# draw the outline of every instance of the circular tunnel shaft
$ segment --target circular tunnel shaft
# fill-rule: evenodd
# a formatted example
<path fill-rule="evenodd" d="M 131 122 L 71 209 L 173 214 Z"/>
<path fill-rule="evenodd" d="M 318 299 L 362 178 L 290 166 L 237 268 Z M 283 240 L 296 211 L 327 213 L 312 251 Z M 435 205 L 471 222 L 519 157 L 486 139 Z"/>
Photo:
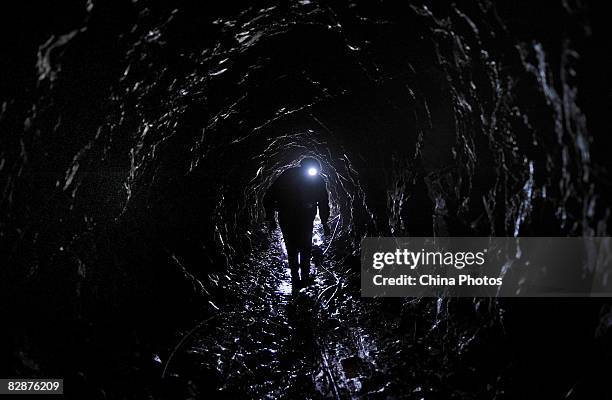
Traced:
<path fill-rule="evenodd" d="M 146 366 L 154 352 L 170 372 L 178 364 L 168 364 L 173 349 L 191 349 L 193 357 L 239 354 L 217 349 L 233 336 L 210 336 L 205 329 L 239 330 L 243 321 L 271 319 L 247 332 L 271 345 L 261 334 L 280 323 L 275 335 L 289 340 L 264 349 L 279 351 L 307 343 L 318 352 L 299 355 L 322 376 L 307 384 L 311 391 L 319 383 L 333 395 L 385 388 L 393 395 L 416 393 L 451 394 L 446 379 L 475 384 L 477 396 L 493 397 L 506 365 L 506 353 L 494 361 L 480 356 L 506 341 L 499 332 L 501 309 L 487 301 L 360 299 L 357 253 L 362 236 L 496 235 L 601 233 L 605 224 L 596 225 L 595 200 L 584 121 L 570 89 L 574 83 L 553 75 L 568 65 L 550 65 L 545 49 L 538 43 L 518 43 L 501 23 L 492 5 L 446 5 L 433 9 L 420 4 L 354 2 L 336 5 L 302 1 L 243 8 L 227 3 L 220 12 L 200 13 L 192 1 L 175 10 L 161 4 L 134 3 L 125 20 L 115 21 L 107 6 L 93 6 L 87 28 L 50 42 L 40 50 L 40 102 L 27 117 L 27 138 L 15 156 L 16 184 L 8 184 L 14 214 L 31 216 L 26 229 L 14 225 L 15 261 L 27 283 L 28 273 L 56 289 L 38 301 L 53 316 L 52 304 L 85 304 L 60 317 L 65 325 L 86 333 L 79 344 L 68 343 L 49 317 L 47 343 L 85 348 L 91 339 L 117 359 L 136 341 Z M 319 274 L 323 280 L 304 298 L 296 318 L 274 290 L 285 278 L 277 236 L 272 244 L 263 231 L 262 195 L 273 179 L 305 155 L 321 160 L 337 230 Z M 76 357 L 57 367 L 75 375 L 70 365 L 85 365 L 94 374 L 124 373 Z M 204 372 L 191 363 L 186 375 L 199 372 L 221 386 L 211 359 Z M 105 62 L 81 63 L 92 39 Z M 131 338 L 116 350 L 104 334 L 86 335 L 97 330 Z M 226 326 L 212 322 L 192 331 L 195 322 L 232 315 Z M 46 199 L 40 209 L 19 208 L 31 198 Z M 90 99 L 75 89 L 86 84 L 97 94 Z M 19 176 L 36 176 L 36 185 L 20 185 Z M 480 384 L 470 372 L 476 369 L 486 377 Z M 262 361 L 275 362 L 274 351 L 267 351 Z M 259 393 L 275 393 L 259 381 Z M 303 390 L 304 379 L 289 386 Z M 251 381 L 238 379 L 234 390 Z M 572 62 L 571 50 L 562 59 Z"/>

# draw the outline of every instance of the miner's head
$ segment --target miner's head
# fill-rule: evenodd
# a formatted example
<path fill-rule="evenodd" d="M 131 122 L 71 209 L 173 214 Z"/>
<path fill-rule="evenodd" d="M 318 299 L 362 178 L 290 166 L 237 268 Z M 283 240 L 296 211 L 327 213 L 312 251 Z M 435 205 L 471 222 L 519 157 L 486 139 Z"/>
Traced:
<path fill-rule="evenodd" d="M 308 176 L 316 176 L 320 173 L 321 167 L 320 162 L 316 159 L 311 157 L 304 157 L 300 162 L 300 166 L 305 172 Z"/>

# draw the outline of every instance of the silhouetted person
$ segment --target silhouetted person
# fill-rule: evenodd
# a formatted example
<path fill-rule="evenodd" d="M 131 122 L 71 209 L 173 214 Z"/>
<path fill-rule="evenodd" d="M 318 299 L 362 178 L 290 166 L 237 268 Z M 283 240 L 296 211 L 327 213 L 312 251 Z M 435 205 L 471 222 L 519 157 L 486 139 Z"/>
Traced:
<path fill-rule="evenodd" d="M 283 236 L 288 256 L 294 290 L 307 285 L 309 278 L 312 241 L 313 223 L 318 208 L 325 235 L 329 234 L 328 222 L 330 210 L 326 185 L 319 173 L 321 169 L 319 162 L 313 158 L 305 158 L 300 161 L 300 166 L 288 169 L 282 173 L 267 191 L 264 197 L 264 206 L 270 231 L 276 228 L 275 212 L 278 212 L 278 220 Z"/>

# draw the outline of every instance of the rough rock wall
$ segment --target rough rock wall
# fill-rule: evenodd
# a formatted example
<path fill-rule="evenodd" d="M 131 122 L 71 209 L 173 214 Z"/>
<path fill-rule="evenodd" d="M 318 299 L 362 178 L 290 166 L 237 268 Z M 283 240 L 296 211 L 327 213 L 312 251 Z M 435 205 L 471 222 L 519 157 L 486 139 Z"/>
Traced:
<path fill-rule="evenodd" d="M 261 195 L 273 177 L 302 154 L 316 154 L 321 158 L 339 223 L 339 236 L 346 241 L 348 254 L 357 250 L 362 235 L 590 235 L 607 233 L 605 204 L 600 201 L 589 150 L 590 138 L 576 98 L 573 68 L 577 56 L 570 37 L 559 37 L 560 50 L 516 37 L 488 0 L 433 7 L 416 2 L 321 2 L 305 0 L 244 7 L 228 2 L 203 12 L 194 1 L 173 5 L 142 1 L 124 5 L 89 2 L 82 27 L 41 44 L 37 62 L 38 82 L 29 102 L 4 102 L 0 122 L 2 129 L 2 246 L 9 257 L 2 281 L 15 283 L 3 290 L 4 298 L 46 316 L 37 322 L 23 321 L 28 334 L 10 339 L 23 352 L 19 368 L 44 368 L 34 360 L 50 360 L 58 349 L 107 341 L 112 332 L 132 332 L 125 345 L 153 346 L 171 334 L 157 324 L 183 323 L 175 309 L 193 310 L 194 316 L 214 312 L 209 300 L 222 289 L 222 276 L 260 240 Z M 560 12 L 572 24 L 576 13 L 566 2 Z M 73 341 L 60 325 L 81 333 Z M 30 333 L 45 328 L 48 337 Z"/>

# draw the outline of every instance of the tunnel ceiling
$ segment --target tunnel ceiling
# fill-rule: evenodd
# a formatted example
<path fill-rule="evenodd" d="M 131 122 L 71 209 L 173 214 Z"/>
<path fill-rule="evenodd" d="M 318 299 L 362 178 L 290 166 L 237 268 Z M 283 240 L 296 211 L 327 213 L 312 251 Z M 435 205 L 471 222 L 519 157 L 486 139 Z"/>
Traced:
<path fill-rule="evenodd" d="M 49 40 L 39 51 L 39 90 L 47 94 L 26 117 L 25 155 L 32 149 L 47 148 L 44 159 L 13 157 L 13 168 L 33 173 L 43 167 L 50 172 L 33 190 L 35 195 L 54 198 L 66 211 L 62 218 L 91 217 L 90 223 L 103 223 L 130 215 L 150 229 L 177 229 L 183 239 L 208 242 L 208 246 L 231 246 L 261 215 L 255 205 L 268 178 L 305 153 L 316 154 L 323 158 L 337 199 L 356 239 L 365 233 L 478 234 L 514 235 L 528 231 L 531 218 L 550 219 L 559 232 L 574 233 L 593 230 L 591 209 L 589 144 L 569 72 L 575 55 L 566 41 L 557 65 L 562 73 L 554 74 L 541 43 L 517 41 L 496 15 L 494 7 L 486 1 L 430 9 L 426 5 L 359 2 L 322 3 L 303 1 L 240 8 L 230 3 L 214 13 L 199 11 L 195 3 L 186 2 L 176 9 L 145 1 L 131 5 L 124 20 L 109 21 L 120 6 L 93 3 L 83 28 Z M 8 197 L 19 194 L 14 184 L 8 186 Z M 427 212 L 410 214 L 416 208 Z M 92 89 L 83 93 L 81 84 Z"/>

